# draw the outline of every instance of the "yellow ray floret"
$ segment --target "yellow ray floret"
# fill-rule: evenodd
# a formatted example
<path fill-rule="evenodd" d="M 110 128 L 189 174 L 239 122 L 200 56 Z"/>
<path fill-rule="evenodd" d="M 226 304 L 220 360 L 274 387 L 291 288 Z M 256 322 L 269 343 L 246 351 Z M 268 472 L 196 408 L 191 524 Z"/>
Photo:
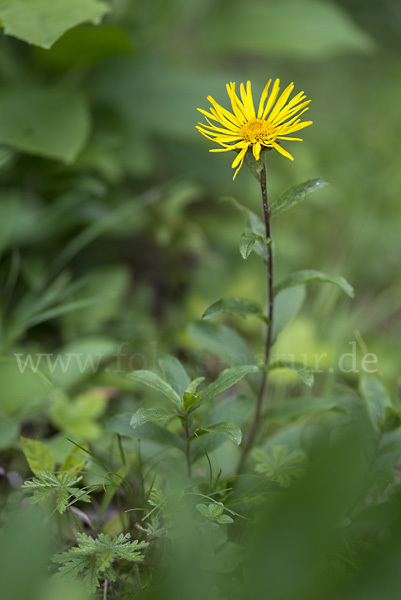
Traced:
<path fill-rule="evenodd" d="M 231 166 L 235 169 L 234 180 L 242 164 L 247 151 L 251 148 L 254 158 L 258 161 L 263 148 L 272 148 L 293 161 L 293 156 L 281 146 L 280 141 L 302 141 L 302 139 L 292 137 L 288 135 L 311 125 L 313 121 L 301 121 L 300 117 L 309 107 L 310 100 L 306 100 L 304 92 L 299 93 L 289 100 L 294 87 L 292 82 L 279 96 L 280 88 L 280 80 L 276 79 L 270 91 L 271 80 L 269 80 L 262 93 L 256 114 L 252 95 L 251 84 L 248 80 L 246 84 L 240 83 L 240 95 L 236 94 L 234 81 L 227 85 L 227 91 L 231 102 L 232 112 L 227 110 L 216 102 L 211 96 L 207 98 L 211 105 L 209 112 L 202 109 L 197 109 L 205 116 L 206 124 L 199 122 L 197 128 L 202 135 L 223 147 L 209 150 L 213 152 L 223 152 L 231 150 L 238 152 Z"/>

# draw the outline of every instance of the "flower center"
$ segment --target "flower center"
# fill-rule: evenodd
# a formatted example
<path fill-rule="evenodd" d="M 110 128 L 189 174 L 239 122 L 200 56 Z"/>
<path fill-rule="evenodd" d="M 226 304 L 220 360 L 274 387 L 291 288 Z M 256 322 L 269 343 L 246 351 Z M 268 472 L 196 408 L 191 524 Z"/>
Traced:
<path fill-rule="evenodd" d="M 243 125 L 241 130 L 241 134 L 244 140 L 249 143 L 261 142 L 265 140 L 270 137 L 274 136 L 274 127 L 265 120 L 263 119 L 256 118 L 250 120 Z"/>

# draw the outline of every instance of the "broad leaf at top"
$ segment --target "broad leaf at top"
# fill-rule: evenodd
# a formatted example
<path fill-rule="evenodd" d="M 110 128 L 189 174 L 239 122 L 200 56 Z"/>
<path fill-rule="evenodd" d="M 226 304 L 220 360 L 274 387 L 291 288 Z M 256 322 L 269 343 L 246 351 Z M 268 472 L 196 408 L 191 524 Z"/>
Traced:
<path fill-rule="evenodd" d="M 88 23 L 99 24 L 103 16 L 110 10 L 107 3 L 97 0 L 0 0 L 0 18 L 6 34 L 16 37 L 31 44 L 45 48 L 50 48 L 55 41 L 62 36 L 64 32 L 82 23 Z"/>

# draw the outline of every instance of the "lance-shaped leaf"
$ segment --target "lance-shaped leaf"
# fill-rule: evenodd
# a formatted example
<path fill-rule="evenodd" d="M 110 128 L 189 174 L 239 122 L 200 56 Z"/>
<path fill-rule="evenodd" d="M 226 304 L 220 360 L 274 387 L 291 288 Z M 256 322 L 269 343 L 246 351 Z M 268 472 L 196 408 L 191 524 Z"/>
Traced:
<path fill-rule="evenodd" d="M 237 426 L 232 423 L 227 422 L 223 422 L 207 427 L 203 427 L 196 430 L 196 437 L 203 434 L 208 433 L 222 434 L 226 436 L 236 444 L 239 445 L 242 439 L 242 435 L 241 431 Z"/>
<path fill-rule="evenodd" d="M 314 380 L 313 370 L 302 363 L 294 362 L 288 362 L 279 360 L 273 363 L 269 366 L 269 370 L 276 369 L 284 369 L 282 368 L 290 369 L 296 372 L 305 384 L 309 387 L 313 386 Z"/>
<path fill-rule="evenodd" d="M 385 387 L 380 379 L 377 375 L 364 373 L 361 376 L 359 384 L 359 390 L 362 397 L 365 402 L 367 410 L 373 425 L 377 431 L 379 430 L 385 419 L 387 409 L 392 407 L 392 403 Z"/>
<path fill-rule="evenodd" d="M 141 408 L 136 411 L 133 416 L 130 423 L 130 428 L 134 429 L 145 423 L 149 422 L 156 422 L 174 416 L 174 413 L 166 409 L 156 407 L 148 409 L 144 408 Z"/>
<path fill-rule="evenodd" d="M 205 402 L 210 400 L 214 397 L 232 386 L 244 377 L 250 373 L 258 372 L 260 368 L 256 365 L 241 365 L 243 366 L 233 367 L 222 371 L 214 382 L 209 385 L 202 393 L 201 399 L 192 407 L 192 411 L 196 409 Z"/>
<path fill-rule="evenodd" d="M 265 238 L 266 234 L 266 227 L 262 220 L 252 211 L 240 203 L 235 198 L 227 197 L 222 200 L 232 204 L 239 210 L 244 217 L 245 226 L 248 231 L 243 235 L 248 237 L 240 238 L 240 251 L 243 258 L 247 258 L 252 250 L 253 250 L 266 261 L 267 259 L 267 255 L 266 242 L 268 245 L 269 240 Z M 246 254 L 247 250 L 247 245 L 251 244 L 248 254 Z M 253 240 L 251 239 L 250 234 L 255 236 Z"/>
<path fill-rule="evenodd" d="M 239 247 L 241 256 L 245 260 L 247 259 L 253 250 L 260 256 L 265 260 L 267 256 L 266 249 L 272 242 L 271 238 L 267 238 L 252 232 L 246 232 L 240 235 Z"/>
<path fill-rule="evenodd" d="M 183 394 L 184 406 L 185 411 L 198 402 L 201 398 L 202 392 L 197 393 L 197 389 L 200 384 L 204 381 L 205 377 L 199 377 L 191 382 Z"/>
<path fill-rule="evenodd" d="M 158 391 L 167 397 L 171 401 L 173 402 L 175 406 L 181 409 L 183 403 L 182 400 L 176 391 L 167 383 L 156 374 L 150 371 L 144 370 L 138 370 L 128 374 L 129 378 L 148 386 L 149 387 Z"/>
<path fill-rule="evenodd" d="M 262 310 L 261 306 L 254 302 L 241 298 L 223 298 L 209 306 L 202 316 L 203 319 L 212 319 L 224 313 L 235 315 L 239 315 L 245 318 L 250 315 L 262 315 Z"/>
<path fill-rule="evenodd" d="M 291 208 L 306 199 L 309 194 L 324 187 L 328 182 L 319 177 L 318 179 L 312 179 L 300 184 L 295 185 L 285 190 L 271 206 L 270 211 L 271 216 L 281 213 Z"/>
<path fill-rule="evenodd" d="M 277 294 L 281 291 L 288 288 L 299 285 L 312 282 L 324 282 L 331 283 L 341 288 L 346 294 L 352 298 L 354 297 L 354 291 L 352 286 L 341 276 L 332 276 L 316 270 L 301 270 L 294 273 L 280 281 L 275 288 L 275 294 Z"/>
<path fill-rule="evenodd" d="M 158 361 L 163 377 L 179 395 L 181 397 L 186 390 L 186 389 L 190 384 L 190 379 L 185 369 L 180 361 L 175 356 L 167 355 Z"/>

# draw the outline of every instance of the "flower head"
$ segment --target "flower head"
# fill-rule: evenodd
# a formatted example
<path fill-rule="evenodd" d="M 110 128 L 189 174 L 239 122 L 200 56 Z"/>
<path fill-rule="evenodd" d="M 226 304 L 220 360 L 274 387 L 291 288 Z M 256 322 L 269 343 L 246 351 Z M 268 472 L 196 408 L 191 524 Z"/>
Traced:
<path fill-rule="evenodd" d="M 222 148 L 211 149 L 210 152 L 222 152 L 232 150 L 239 151 L 231 166 L 236 169 L 234 179 L 242 165 L 246 152 L 251 148 L 254 158 L 259 161 L 261 149 L 266 148 L 270 149 L 274 148 L 283 155 L 293 160 L 292 156 L 280 144 L 281 140 L 303 141 L 299 138 L 288 137 L 288 135 L 311 125 L 312 121 L 301 121 L 300 117 L 308 108 L 309 100 L 305 100 L 305 93 L 301 92 L 289 100 L 294 87 L 292 82 L 279 96 L 280 86 L 280 80 L 276 79 L 269 94 L 269 90 L 272 80 L 269 80 L 262 93 L 259 104 L 257 114 L 254 106 L 250 80 L 245 86 L 241 82 L 240 89 L 240 98 L 236 95 L 234 82 L 227 84 L 227 90 L 232 106 L 232 113 L 217 103 L 211 96 L 207 98 L 211 104 L 210 112 L 197 108 L 205 116 L 207 124 L 199 123 L 197 127 L 201 134 L 222 146 Z"/>

